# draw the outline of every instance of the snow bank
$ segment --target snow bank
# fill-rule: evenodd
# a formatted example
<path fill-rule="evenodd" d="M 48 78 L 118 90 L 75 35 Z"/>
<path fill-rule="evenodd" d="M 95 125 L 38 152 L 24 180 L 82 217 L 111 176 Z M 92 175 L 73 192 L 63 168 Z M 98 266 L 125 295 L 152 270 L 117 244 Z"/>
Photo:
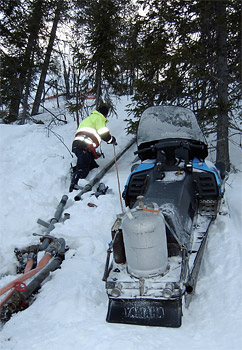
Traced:
<path fill-rule="evenodd" d="M 178 329 L 172 329 L 115 324 L 109 324 L 105 321 L 108 301 L 102 279 L 107 248 L 107 244 L 110 240 L 110 229 L 116 217 L 121 212 L 115 168 L 108 172 L 103 181 L 112 191 L 108 195 L 97 198 L 90 192 L 85 194 L 80 202 L 74 202 L 75 193 L 68 194 L 70 180 L 69 171 L 71 162 L 76 163 L 66 148 L 55 134 L 61 137 L 66 146 L 70 149 L 76 127 L 75 122 L 67 115 L 68 124 L 64 125 L 52 125 L 52 133 L 43 125 L 28 125 L 20 126 L 0 125 L 1 169 L 0 167 L 1 213 L 0 236 L 0 287 L 17 277 L 15 273 L 16 262 L 13 252 L 15 247 L 21 248 L 38 242 L 37 237 L 31 236 L 33 232 L 40 233 L 44 231 L 36 222 L 38 218 L 48 221 L 52 217 L 63 193 L 69 196 L 65 212 L 70 213 L 70 220 L 57 224 L 52 234 L 58 237 L 63 237 L 70 248 L 60 270 L 53 272 L 41 289 L 35 301 L 28 309 L 13 316 L 0 332 L 0 345 L 2 350 L 43 349 L 47 347 L 52 350 L 89 350 L 128 349 L 132 350 L 151 349 L 178 349 L 239 350 L 242 346 L 241 331 L 242 327 L 241 314 L 242 309 L 241 290 L 241 263 L 242 259 L 241 244 L 242 172 L 241 150 L 233 146 L 232 153 L 232 162 L 239 171 L 231 175 L 227 183 L 226 194 L 230 214 L 219 216 L 211 229 L 205 258 L 199 278 L 195 296 L 189 308 L 184 310 L 183 325 Z M 132 138 L 124 133 L 126 116 L 125 107 L 129 101 L 122 99 L 118 103 L 118 116 L 111 117 L 108 126 L 118 142 L 117 153 Z M 123 189 L 134 158 L 135 145 L 129 153 L 118 162 L 121 189 Z M 106 157 L 98 160 L 101 167 L 113 158 L 113 147 L 103 143 L 102 148 Z M 50 100 L 48 107 L 55 111 L 54 102 Z M 89 202 L 95 203 L 97 207 L 88 207 Z M 89 178 L 99 170 L 95 169 Z"/>

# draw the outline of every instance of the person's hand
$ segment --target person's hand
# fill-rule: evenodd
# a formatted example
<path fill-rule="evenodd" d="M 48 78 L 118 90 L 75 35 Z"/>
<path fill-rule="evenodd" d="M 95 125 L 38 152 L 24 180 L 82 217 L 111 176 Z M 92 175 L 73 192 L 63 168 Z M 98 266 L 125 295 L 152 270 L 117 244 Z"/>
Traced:
<path fill-rule="evenodd" d="M 102 157 L 105 158 L 105 156 L 103 152 L 98 152 L 97 150 L 96 154 L 98 158 Z"/>
<path fill-rule="evenodd" d="M 115 137 L 113 135 L 112 137 L 111 144 L 117 145 L 117 142 Z"/>

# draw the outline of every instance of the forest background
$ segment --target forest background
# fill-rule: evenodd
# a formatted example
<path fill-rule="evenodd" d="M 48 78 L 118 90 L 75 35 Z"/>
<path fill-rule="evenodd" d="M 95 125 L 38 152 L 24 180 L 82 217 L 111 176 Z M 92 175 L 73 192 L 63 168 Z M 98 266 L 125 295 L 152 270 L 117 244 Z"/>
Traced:
<path fill-rule="evenodd" d="M 37 117 L 40 107 L 44 108 L 44 101 L 49 95 L 64 96 L 68 107 L 77 123 L 87 114 L 86 98 L 93 96 L 93 108 L 105 101 L 115 113 L 111 96 L 131 95 L 129 109 L 133 116 L 127 119 L 127 132 L 135 133 L 140 115 L 147 107 L 155 105 L 177 105 L 187 107 L 193 110 L 205 134 L 213 134 L 216 153 L 216 161 L 223 161 L 230 172 L 229 138 L 237 133 L 241 133 L 241 78 L 242 38 L 241 34 L 242 16 L 241 0 L 192 0 L 188 1 L 176 0 L 161 1 L 153 0 L 145 1 L 117 0 L 0 0 L 0 117 L 2 123 L 24 124 L 28 122 L 39 122 Z M 53 115 L 60 122 L 66 123 L 65 115 Z"/>

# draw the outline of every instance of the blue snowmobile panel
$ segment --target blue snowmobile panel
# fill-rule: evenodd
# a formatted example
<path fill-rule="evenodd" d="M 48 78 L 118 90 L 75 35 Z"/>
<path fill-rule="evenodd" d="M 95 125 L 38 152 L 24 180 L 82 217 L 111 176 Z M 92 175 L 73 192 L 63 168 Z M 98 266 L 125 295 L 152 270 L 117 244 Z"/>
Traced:
<path fill-rule="evenodd" d="M 210 168 L 207 163 L 202 161 L 195 157 L 193 160 L 192 165 L 194 169 L 197 169 L 206 172 L 211 173 L 215 176 L 216 182 L 218 188 L 219 194 L 220 196 L 222 193 L 222 187 L 221 189 L 222 180 L 219 172 L 215 165 L 211 163 Z"/>
<path fill-rule="evenodd" d="M 134 173 L 138 173 L 146 170 L 152 169 L 155 165 L 155 163 L 153 162 L 151 163 L 143 163 L 139 164 L 137 168 L 133 171 L 130 174 L 127 180 L 126 185 L 127 186 L 129 182 L 130 178 Z"/>

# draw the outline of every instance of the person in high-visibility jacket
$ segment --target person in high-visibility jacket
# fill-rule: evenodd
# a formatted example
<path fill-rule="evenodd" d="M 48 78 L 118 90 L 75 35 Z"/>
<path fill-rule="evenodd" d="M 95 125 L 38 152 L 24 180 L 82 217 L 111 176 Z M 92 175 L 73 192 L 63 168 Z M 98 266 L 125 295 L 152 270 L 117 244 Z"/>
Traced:
<path fill-rule="evenodd" d="M 100 144 L 102 140 L 106 141 L 109 144 L 116 144 L 116 138 L 110 134 L 110 130 L 106 127 L 108 112 L 109 112 L 108 108 L 104 104 L 96 110 L 92 111 L 92 113 L 80 123 L 78 128 L 75 134 L 74 140 L 72 146 L 72 152 L 76 155 L 77 159 L 77 163 L 73 174 L 69 190 L 71 193 L 77 184 L 80 178 L 86 178 L 86 177 L 91 169 L 99 167 L 95 160 L 98 156 L 96 149 Z"/>

